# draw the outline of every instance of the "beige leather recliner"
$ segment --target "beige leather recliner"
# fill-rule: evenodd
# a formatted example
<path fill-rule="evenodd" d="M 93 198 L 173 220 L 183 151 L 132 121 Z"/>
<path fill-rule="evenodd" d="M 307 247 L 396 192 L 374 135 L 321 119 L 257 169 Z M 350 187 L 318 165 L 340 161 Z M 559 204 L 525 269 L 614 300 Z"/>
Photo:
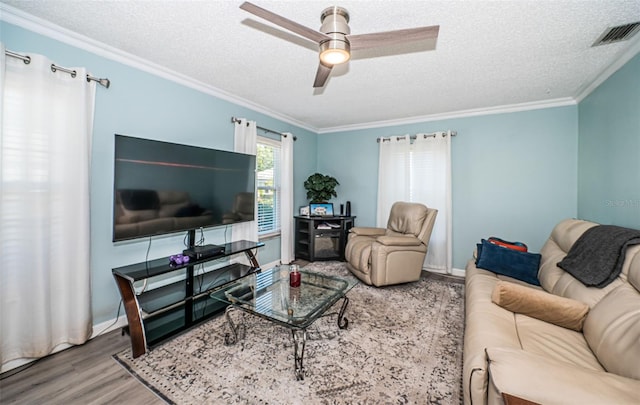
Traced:
<path fill-rule="evenodd" d="M 351 228 L 345 251 L 345 256 L 349 270 L 361 280 L 368 285 L 382 286 L 417 281 L 420 277 L 430 238 L 434 225 L 437 213 L 436 209 L 429 208 L 420 203 L 396 202 L 392 207 L 386 228 L 362 227 Z"/>

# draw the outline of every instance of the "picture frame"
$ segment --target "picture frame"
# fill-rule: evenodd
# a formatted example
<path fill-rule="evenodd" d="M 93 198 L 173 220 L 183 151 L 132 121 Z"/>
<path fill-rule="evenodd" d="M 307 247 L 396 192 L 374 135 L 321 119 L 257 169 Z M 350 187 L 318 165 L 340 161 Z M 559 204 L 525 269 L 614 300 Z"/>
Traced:
<path fill-rule="evenodd" d="M 299 211 L 299 215 L 304 216 L 309 216 L 309 206 L 300 206 Z"/>

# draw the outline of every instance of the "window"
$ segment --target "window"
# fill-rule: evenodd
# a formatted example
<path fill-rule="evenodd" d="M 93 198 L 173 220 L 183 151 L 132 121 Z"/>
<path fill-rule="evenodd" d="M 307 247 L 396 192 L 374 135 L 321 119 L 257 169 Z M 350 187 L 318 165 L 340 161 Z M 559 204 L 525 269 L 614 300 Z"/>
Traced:
<path fill-rule="evenodd" d="M 451 273 L 451 135 L 449 131 L 430 134 L 418 134 L 412 144 L 408 136 L 392 137 L 380 143 L 377 213 L 377 226 L 385 225 L 392 205 L 396 201 L 405 201 L 420 202 L 439 211 L 434 226 L 424 267 Z"/>
<path fill-rule="evenodd" d="M 280 196 L 281 146 L 280 142 L 264 137 L 258 137 L 257 144 L 257 178 L 258 210 L 258 235 L 263 236 L 280 233 Z"/>

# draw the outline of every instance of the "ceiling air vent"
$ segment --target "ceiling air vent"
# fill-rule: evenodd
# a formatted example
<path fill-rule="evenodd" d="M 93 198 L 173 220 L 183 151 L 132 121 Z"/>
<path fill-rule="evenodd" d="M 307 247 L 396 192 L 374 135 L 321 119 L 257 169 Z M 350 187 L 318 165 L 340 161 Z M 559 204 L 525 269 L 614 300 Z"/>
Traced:
<path fill-rule="evenodd" d="M 592 46 L 596 46 L 614 43 L 617 42 L 629 39 L 639 31 L 640 31 L 640 22 L 636 22 L 632 23 L 609 28 L 594 42 Z"/>

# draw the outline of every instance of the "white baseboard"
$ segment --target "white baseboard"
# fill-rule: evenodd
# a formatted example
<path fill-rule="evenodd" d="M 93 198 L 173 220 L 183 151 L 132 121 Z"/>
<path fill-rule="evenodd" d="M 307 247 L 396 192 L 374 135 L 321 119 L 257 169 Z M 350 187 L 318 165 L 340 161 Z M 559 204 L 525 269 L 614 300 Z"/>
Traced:
<path fill-rule="evenodd" d="M 453 268 L 451 273 L 447 273 L 446 271 L 434 269 L 423 269 L 423 271 L 428 271 L 437 274 L 450 275 L 464 278 L 466 273 L 465 274 L 465 270 L 456 268 Z"/>
<path fill-rule="evenodd" d="M 22 359 L 18 359 L 10 361 L 2 365 L 0 372 L 1 373 L 9 372 L 10 371 L 38 360 L 39 359 L 30 359 L 20 358 Z"/>
<path fill-rule="evenodd" d="M 128 324 L 126 316 L 123 309 L 123 312 L 116 320 L 115 318 L 95 325 L 93 327 L 93 332 L 90 338 L 91 339 L 110 332 L 117 329 L 124 327 Z"/>
<path fill-rule="evenodd" d="M 452 271 L 452 275 L 465 278 L 466 273 L 464 269 L 453 268 Z"/>
<path fill-rule="evenodd" d="M 92 334 L 89 338 L 89 340 L 101 335 L 122 327 L 127 325 L 127 320 L 124 313 L 117 319 L 113 319 L 94 325 L 92 329 Z M 33 362 L 40 359 L 28 358 L 20 358 L 3 364 L 0 373 L 4 373 L 15 369 Z M 49 355 L 57 353 L 74 346 L 70 344 L 65 343 L 57 346 L 53 349 Z"/>

